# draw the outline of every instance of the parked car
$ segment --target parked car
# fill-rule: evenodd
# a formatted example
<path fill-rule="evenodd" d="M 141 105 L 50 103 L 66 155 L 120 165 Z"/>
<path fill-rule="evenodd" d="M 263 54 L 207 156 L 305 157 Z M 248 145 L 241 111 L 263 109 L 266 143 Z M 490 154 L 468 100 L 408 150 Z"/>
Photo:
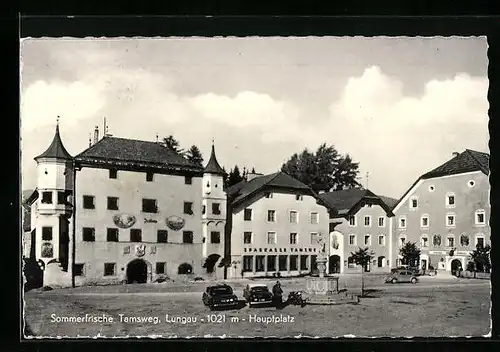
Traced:
<path fill-rule="evenodd" d="M 239 302 L 237 297 L 234 293 L 232 287 L 226 284 L 220 284 L 218 285 L 208 286 L 202 296 L 203 303 L 211 309 L 222 308 L 232 308 L 238 306 Z"/>
<path fill-rule="evenodd" d="M 393 272 L 386 278 L 385 282 L 388 283 L 410 283 L 414 284 L 418 282 L 418 278 L 412 270 L 406 269 L 401 269 Z"/>
<path fill-rule="evenodd" d="M 243 295 L 246 301 L 248 302 L 249 306 L 256 305 L 267 305 L 272 303 L 272 299 L 273 295 L 269 290 L 266 284 L 253 283 L 249 284 L 244 288 Z"/>
<path fill-rule="evenodd" d="M 407 265 L 403 265 L 396 268 L 391 269 L 391 273 L 398 272 L 396 271 L 406 270 L 410 271 L 416 276 L 421 276 L 422 274 L 422 270 L 416 267 L 411 267 Z"/>

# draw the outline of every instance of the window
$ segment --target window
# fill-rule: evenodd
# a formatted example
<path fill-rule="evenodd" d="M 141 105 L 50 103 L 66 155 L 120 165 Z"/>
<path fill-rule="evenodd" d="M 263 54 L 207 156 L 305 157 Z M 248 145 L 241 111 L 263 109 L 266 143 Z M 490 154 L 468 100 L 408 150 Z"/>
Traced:
<path fill-rule="evenodd" d="M 264 271 L 264 261 L 265 257 L 260 255 L 258 256 L 256 256 L 256 272 L 260 272 Z"/>
<path fill-rule="evenodd" d="M 477 236 L 476 234 L 476 247 L 478 246 L 483 247 L 485 246 L 485 242 L 484 237 L 482 234 L 478 234 Z"/>
<path fill-rule="evenodd" d="M 253 256 L 243 256 L 243 271 L 246 272 L 252 272 L 253 270 Z"/>
<path fill-rule="evenodd" d="M 455 214 L 451 213 L 450 213 L 446 215 L 446 226 L 449 227 L 454 227 L 455 225 Z"/>
<path fill-rule="evenodd" d="M 314 232 L 310 233 L 310 236 L 311 244 L 318 244 L 319 237 L 318 233 Z"/>
<path fill-rule="evenodd" d="M 42 227 L 42 240 L 47 241 L 51 241 L 53 239 L 52 228 L 53 227 Z"/>
<path fill-rule="evenodd" d="M 210 242 L 216 244 L 221 243 L 220 232 L 216 231 L 212 231 L 210 235 Z"/>
<path fill-rule="evenodd" d="M 190 176 L 185 176 L 184 181 L 186 185 L 191 185 L 192 183 L 192 177 Z"/>
<path fill-rule="evenodd" d="M 186 214 L 192 215 L 193 213 L 193 203 L 191 202 L 184 202 L 183 204 L 184 211 L 183 209 L 185 215 Z"/>
<path fill-rule="evenodd" d="M 378 220 L 378 226 L 381 227 L 385 227 L 385 217 L 379 217 Z"/>
<path fill-rule="evenodd" d="M 157 230 L 157 242 L 160 243 L 168 243 L 168 231 L 166 230 Z"/>
<path fill-rule="evenodd" d="M 468 180 L 468 187 L 472 187 L 471 188 L 475 186 L 475 181 L 474 180 L 470 180 L 469 182 Z"/>
<path fill-rule="evenodd" d="M 276 232 L 268 232 L 267 235 L 267 243 L 270 244 L 276 244 Z"/>
<path fill-rule="evenodd" d="M 352 226 L 356 226 L 356 216 L 350 216 L 348 217 L 349 221 L 349 225 Z"/>
<path fill-rule="evenodd" d="M 378 244 L 381 246 L 385 246 L 385 236 L 383 235 L 379 235 L 378 238 Z"/>
<path fill-rule="evenodd" d="M 270 222 L 275 222 L 276 220 L 276 214 L 275 210 L 268 210 L 267 221 Z"/>
<path fill-rule="evenodd" d="M 447 239 L 447 247 L 452 248 L 456 247 L 455 246 L 455 240 L 454 242 L 455 238 L 452 236 L 448 236 Z"/>
<path fill-rule="evenodd" d="M 84 242 L 94 242 L 95 240 L 95 229 L 93 228 L 84 227 L 82 230 L 82 238 Z"/>
<path fill-rule="evenodd" d="M 446 207 L 451 208 L 455 207 L 455 194 L 453 193 L 447 193 L 446 196 Z"/>
<path fill-rule="evenodd" d="M 57 193 L 58 197 L 57 202 L 59 204 L 63 204 L 63 205 L 67 203 L 67 198 L 66 200 L 67 194 L 68 193 L 64 191 L 60 191 L 58 192 Z"/>
<path fill-rule="evenodd" d="M 84 276 L 84 264 L 74 264 L 73 274 L 76 276 Z"/>
<path fill-rule="evenodd" d="M 399 240 L 400 244 L 400 246 L 404 246 L 406 243 L 406 236 L 400 236 Z"/>
<path fill-rule="evenodd" d="M 427 248 L 428 246 L 428 237 L 425 235 L 423 235 L 420 239 L 420 246 L 423 248 Z"/>
<path fill-rule="evenodd" d="M 433 246 L 436 247 L 440 247 L 441 245 L 441 236 L 437 234 L 433 236 Z"/>
<path fill-rule="evenodd" d="M 289 243 L 292 244 L 297 244 L 297 233 L 290 233 L 290 238 Z"/>
<path fill-rule="evenodd" d="M 115 169 L 110 169 L 109 172 L 109 178 L 112 179 L 117 179 L 117 170 Z"/>
<path fill-rule="evenodd" d="M 104 263 L 104 276 L 115 276 L 116 274 L 116 264 L 114 263 Z"/>
<path fill-rule="evenodd" d="M 481 209 L 482 210 L 477 210 L 475 213 L 475 224 L 478 225 L 485 225 L 486 221 L 485 220 L 485 211 Z"/>
<path fill-rule="evenodd" d="M 300 258 L 300 270 L 308 270 L 308 265 L 307 261 L 308 257 L 307 255 L 301 255 Z"/>
<path fill-rule="evenodd" d="M 371 216 L 365 216 L 364 219 L 364 226 L 366 227 L 370 227 L 371 225 Z"/>
<path fill-rule="evenodd" d="M 298 270 L 298 256 L 296 255 L 291 255 L 289 261 L 290 259 L 290 271 L 294 271 Z"/>
<path fill-rule="evenodd" d="M 152 199 L 142 199 L 142 211 L 148 213 L 157 213 L 158 209 L 156 200 Z"/>
<path fill-rule="evenodd" d="M 183 243 L 187 243 L 192 244 L 193 242 L 193 232 L 191 231 L 183 231 Z"/>
<path fill-rule="evenodd" d="M 166 264 L 165 262 L 157 262 L 156 265 L 156 274 L 165 274 L 165 270 Z"/>
<path fill-rule="evenodd" d="M 423 215 L 421 218 L 421 227 L 424 228 L 428 228 L 429 226 L 429 216 L 427 215 Z"/>
<path fill-rule="evenodd" d="M 273 198 L 273 193 L 269 192 L 266 192 L 265 194 L 265 198 Z"/>
<path fill-rule="evenodd" d="M 371 236 L 369 235 L 365 235 L 364 238 L 364 245 L 368 245 L 367 246 L 371 245 Z"/>
<path fill-rule="evenodd" d="M 301 195 L 296 195 L 296 200 L 298 201 L 302 201 L 303 200 L 303 196 Z"/>
<path fill-rule="evenodd" d="M 298 223 L 298 212 L 296 211 L 290 211 L 289 214 L 289 219 L 290 223 Z"/>
<path fill-rule="evenodd" d="M 278 258 L 278 270 L 281 271 L 287 271 L 287 256 L 285 255 L 280 255 Z"/>
<path fill-rule="evenodd" d="M 149 182 L 153 182 L 154 178 L 154 173 L 152 172 L 147 172 L 146 175 L 146 181 Z"/>
<path fill-rule="evenodd" d="M 83 208 L 86 209 L 95 209 L 95 205 L 94 201 L 95 197 L 93 196 L 88 195 L 84 195 L 83 198 Z"/>
<path fill-rule="evenodd" d="M 114 228 L 108 228 L 107 231 L 107 241 L 110 242 L 119 242 L 119 233 L 118 229 Z"/>
<path fill-rule="evenodd" d="M 252 232 L 244 232 L 243 236 L 243 240 L 244 244 L 251 244 L 252 242 Z"/>
<path fill-rule="evenodd" d="M 267 256 L 267 271 L 276 271 L 276 256 L 274 255 L 269 255 L 271 256 Z"/>
<path fill-rule="evenodd" d="M 433 192 L 435 189 L 436 188 L 432 185 L 430 185 L 429 188 L 429 192 Z"/>
<path fill-rule="evenodd" d="M 52 204 L 52 192 L 42 192 L 42 196 L 41 203 L 46 204 Z"/>
<path fill-rule="evenodd" d="M 249 208 L 245 209 L 244 210 L 244 221 L 251 221 L 252 219 L 252 209 L 247 209 Z"/>
<path fill-rule="evenodd" d="M 310 220 L 311 224 L 318 224 L 319 222 L 319 214 L 317 212 L 313 212 L 310 214 L 311 216 Z"/>
<path fill-rule="evenodd" d="M 356 235 L 352 234 L 350 235 L 349 236 L 349 245 L 354 245 L 352 246 L 356 245 Z"/>
<path fill-rule="evenodd" d="M 142 242 L 142 230 L 140 229 L 131 229 L 130 232 L 130 242 Z"/>
<path fill-rule="evenodd" d="M 410 210 L 414 210 L 418 208 L 418 197 L 414 196 L 413 196 L 410 198 L 409 205 Z"/>
<path fill-rule="evenodd" d="M 464 247 L 465 247 L 469 246 L 470 240 L 468 235 L 466 234 L 462 234 L 460 237 L 460 245 Z"/>
<path fill-rule="evenodd" d="M 399 228 L 404 229 L 405 229 L 407 225 L 406 221 L 406 217 L 400 217 L 399 220 Z"/>
<path fill-rule="evenodd" d="M 221 213 L 220 203 L 212 203 L 212 214 L 216 215 L 220 215 Z"/>
<path fill-rule="evenodd" d="M 107 209 L 110 210 L 118 210 L 118 197 L 107 197 Z"/>

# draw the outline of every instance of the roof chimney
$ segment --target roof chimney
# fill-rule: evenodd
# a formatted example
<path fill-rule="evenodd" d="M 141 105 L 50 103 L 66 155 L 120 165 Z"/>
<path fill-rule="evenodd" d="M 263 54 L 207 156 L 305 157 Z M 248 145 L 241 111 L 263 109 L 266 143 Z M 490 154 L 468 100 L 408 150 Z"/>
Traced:
<path fill-rule="evenodd" d="M 94 132 L 94 144 L 96 144 L 98 142 L 99 138 L 99 128 L 96 124 Z"/>
<path fill-rule="evenodd" d="M 452 155 L 454 159 L 455 157 L 459 156 L 460 153 L 456 152 L 453 152 Z"/>
<path fill-rule="evenodd" d="M 263 176 L 263 174 L 255 172 L 249 172 L 246 174 L 247 180 L 247 182 L 252 180 L 253 179 L 258 177 Z"/>

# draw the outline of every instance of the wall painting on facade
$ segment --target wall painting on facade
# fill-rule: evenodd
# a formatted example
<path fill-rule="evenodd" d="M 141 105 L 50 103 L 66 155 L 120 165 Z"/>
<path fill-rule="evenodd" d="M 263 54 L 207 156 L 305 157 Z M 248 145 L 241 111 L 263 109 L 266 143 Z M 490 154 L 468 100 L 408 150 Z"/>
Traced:
<path fill-rule="evenodd" d="M 177 231 L 183 228 L 185 224 L 185 219 L 182 218 L 178 216 L 171 216 L 166 219 L 167 228 L 168 227 L 175 231 Z"/>
<path fill-rule="evenodd" d="M 42 244 L 41 252 L 41 256 L 45 258 L 52 258 L 53 256 L 53 247 L 52 243 L 48 242 L 46 242 Z"/>
<path fill-rule="evenodd" d="M 118 214 L 113 216 L 113 221 L 117 227 L 122 228 L 129 228 L 133 226 L 136 222 L 137 221 L 135 216 L 128 214 Z"/>

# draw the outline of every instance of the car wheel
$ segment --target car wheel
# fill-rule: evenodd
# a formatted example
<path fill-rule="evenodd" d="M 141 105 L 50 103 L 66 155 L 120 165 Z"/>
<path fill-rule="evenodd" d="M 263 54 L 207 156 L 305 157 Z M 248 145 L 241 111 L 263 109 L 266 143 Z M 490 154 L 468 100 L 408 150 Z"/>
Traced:
<path fill-rule="evenodd" d="M 394 277 L 391 281 L 392 284 L 396 284 L 397 283 L 397 279 L 395 278 Z"/>
<path fill-rule="evenodd" d="M 414 284 L 418 281 L 417 280 L 416 278 L 412 278 L 411 281 L 412 284 Z"/>

